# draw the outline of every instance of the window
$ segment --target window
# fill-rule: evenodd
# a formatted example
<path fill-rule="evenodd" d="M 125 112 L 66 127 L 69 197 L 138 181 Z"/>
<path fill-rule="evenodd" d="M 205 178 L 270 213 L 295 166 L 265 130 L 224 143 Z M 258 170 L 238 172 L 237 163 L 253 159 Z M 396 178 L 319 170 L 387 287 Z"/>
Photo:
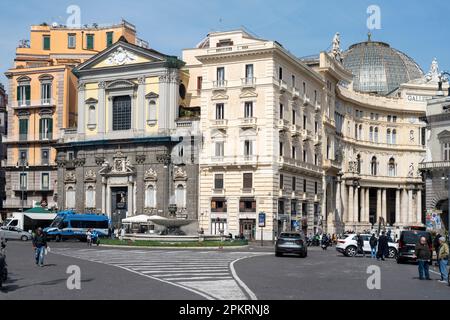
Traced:
<path fill-rule="evenodd" d="M 212 200 L 211 203 L 211 212 L 227 212 L 227 204 L 226 200 L 220 199 L 216 199 L 218 200 Z"/>
<path fill-rule="evenodd" d="M 96 109 L 94 105 L 90 105 L 88 111 L 88 127 L 94 129 L 96 125 Z"/>
<path fill-rule="evenodd" d="M 43 37 L 43 50 L 50 50 L 51 45 L 50 36 L 46 35 L 44 36 Z"/>
<path fill-rule="evenodd" d="M 50 153 L 49 149 L 42 149 L 41 152 L 41 161 L 42 165 L 49 165 L 49 157 L 50 159 L 49 153 Z"/>
<path fill-rule="evenodd" d="M 295 125 L 296 125 L 296 111 L 294 110 L 292 110 L 292 124 Z"/>
<path fill-rule="evenodd" d="M 285 204 L 283 200 L 279 200 L 278 203 L 278 212 L 280 215 L 284 215 L 285 211 Z"/>
<path fill-rule="evenodd" d="M 378 143 L 379 139 L 378 141 L 378 136 L 379 130 L 378 132 L 378 127 L 375 127 L 374 132 L 374 142 L 377 143 Z"/>
<path fill-rule="evenodd" d="M 389 129 L 387 129 L 386 140 L 387 144 L 391 144 L 392 143 L 391 136 L 392 138 L 391 134 L 391 130 Z"/>
<path fill-rule="evenodd" d="M 292 159 L 296 159 L 296 155 L 297 151 L 296 153 L 296 148 L 294 145 L 292 148 L 291 155 Z"/>
<path fill-rule="evenodd" d="M 244 109 L 244 117 L 247 118 L 253 118 L 253 102 L 245 102 Z"/>
<path fill-rule="evenodd" d="M 315 134 L 318 134 L 318 129 L 319 125 L 317 121 L 315 121 L 314 130 Z"/>
<path fill-rule="evenodd" d="M 314 153 L 314 163 L 317 167 L 318 165 L 318 157 L 317 153 Z"/>
<path fill-rule="evenodd" d="M 74 34 L 68 34 L 68 48 L 71 49 L 75 49 L 76 47 L 76 35 Z"/>
<path fill-rule="evenodd" d="M 220 104 L 216 104 L 216 120 L 224 120 L 224 104 L 222 103 L 218 103 Z"/>
<path fill-rule="evenodd" d="M 280 142 L 279 145 L 279 156 L 282 157 L 284 156 L 284 146 L 283 142 Z"/>
<path fill-rule="evenodd" d="M 254 65 L 252 64 L 247 64 L 245 67 L 245 79 L 247 84 L 249 84 L 253 82 L 254 74 Z"/>
<path fill-rule="evenodd" d="M 284 175 L 282 174 L 280 174 L 279 179 L 279 187 L 282 191 L 284 188 Z"/>
<path fill-rule="evenodd" d="M 387 117 L 387 122 L 392 122 L 392 117 L 393 116 L 389 115 Z"/>
<path fill-rule="evenodd" d="M 319 183 L 315 182 L 315 195 L 319 194 L 318 193 L 318 184 Z"/>
<path fill-rule="evenodd" d="M 198 91 L 202 90 L 202 87 L 203 79 L 200 75 L 200 77 L 197 77 L 197 89 Z"/>
<path fill-rule="evenodd" d="M 41 83 L 41 103 L 44 105 L 48 105 L 51 103 L 51 99 L 52 91 L 51 93 L 52 86 L 51 82 L 43 82 L 45 83 Z"/>
<path fill-rule="evenodd" d="M 26 162 L 28 159 L 28 154 L 27 150 L 21 150 L 19 151 L 20 161 L 22 162 Z"/>
<path fill-rule="evenodd" d="M 291 78 L 292 83 L 292 87 L 295 88 L 296 86 L 296 79 L 295 75 L 292 75 L 292 80 Z"/>
<path fill-rule="evenodd" d="M 131 128 L 131 96 L 120 96 L 114 98 L 113 103 L 113 117 L 112 122 L 113 131 L 130 130 Z"/>
<path fill-rule="evenodd" d="M 17 88 L 17 98 L 18 106 L 22 107 L 29 106 L 31 101 L 31 88 L 29 83 L 25 84 L 19 84 Z"/>
<path fill-rule="evenodd" d="M 296 177 L 292 177 L 292 191 L 296 191 L 296 181 L 297 183 Z"/>
<path fill-rule="evenodd" d="M 283 80 L 283 68 L 281 67 L 279 67 L 279 73 L 278 71 L 279 80 Z"/>
<path fill-rule="evenodd" d="M 75 159 L 75 156 L 74 151 L 68 151 L 67 154 L 67 160 L 68 160 L 70 161 Z"/>
<path fill-rule="evenodd" d="M 96 207 L 95 202 L 95 191 L 94 187 L 90 186 L 86 189 L 86 205 L 85 203 L 86 208 L 87 208 L 91 209 Z"/>
<path fill-rule="evenodd" d="M 179 209 L 182 208 L 186 208 L 186 189 L 184 185 L 180 184 L 179 184 L 176 189 L 176 204 Z"/>
<path fill-rule="evenodd" d="M 374 156 L 371 161 L 371 175 L 376 176 L 377 174 L 377 158 Z"/>
<path fill-rule="evenodd" d="M 27 173 L 20 173 L 19 177 L 20 189 L 21 190 L 27 190 Z"/>
<path fill-rule="evenodd" d="M 19 119 L 19 140 L 22 141 L 26 141 L 28 138 L 28 119 Z"/>
<path fill-rule="evenodd" d="M 107 32 L 106 35 L 107 40 L 106 41 L 106 46 L 109 47 L 113 45 L 113 42 L 114 32 Z"/>
<path fill-rule="evenodd" d="M 240 212 L 256 212 L 256 201 L 253 199 L 241 199 L 240 202 L 240 207 L 239 205 Z"/>
<path fill-rule="evenodd" d="M 374 132 L 373 127 L 370 127 L 369 130 L 369 141 L 372 142 L 373 142 L 374 136 Z"/>
<path fill-rule="evenodd" d="M 397 144 L 397 131 L 394 129 L 392 132 L 392 144 Z"/>
<path fill-rule="evenodd" d="M 215 145 L 215 156 L 218 157 L 223 157 L 224 155 L 224 142 L 216 142 Z"/>
<path fill-rule="evenodd" d="M 304 148 L 303 153 L 303 162 L 305 162 L 306 163 L 308 159 L 307 158 L 307 152 Z"/>
<path fill-rule="evenodd" d="M 358 132 L 358 139 L 361 140 L 363 136 L 363 130 L 362 125 L 359 125 Z"/>
<path fill-rule="evenodd" d="M 253 142 L 249 140 L 246 140 L 244 143 L 244 155 L 245 157 L 249 157 L 253 155 Z"/>
<path fill-rule="evenodd" d="M 39 128 L 40 140 L 50 140 L 52 139 L 53 125 L 53 119 L 49 118 L 41 118 L 39 121 Z"/>
<path fill-rule="evenodd" d="M 361 172 L 361 156 L 359 153 L 357 156 L 357 173 L 360 174 Z"/>
<path fill-rule="evenodd" d="M 305 91 L 307 91 L 306 82 L 303 82 L 303 93 L 305 96 L 307 92 Z"/>
<path fill-rule="evenodd" d="M 184 158 L 184 146 L 182 145 L 181 144 L 178 148 L 178 156 L 182 158 L 183 156 Z"/>
<path fill-rule="evenodd" d="M 307 129 L 307 117 L 305 114 L 303 117 L 303 129 Z"/>
<path fill-rule="evenodd" d="M 450 143 L 444 143 L 443 146 L 443 161 L 450 161 Z"/>
<path fill-rule="evenodd" d="M 303 192 L 306 193 L 307 191 L 307 181 L 305 178 L 303 181 Z"/>
<path fill-rule="evenodd" d="M 217 83 L 219 87 L 221 87 L 225 85 L 225 69 L 224 67 L 221 67 L 217 68 Z"/>
<path fill-rule="evenodd" d="M 214 189 L 217 190 L 222 190 L 224 187 L 224 175 L 222 174 L 215 174 L 214 179 Z"/>
<path fill-rule="evenodd" d="M 252 189 L 253 187 L 253 174 L 251 173 L 244 173 L 243 176 L 243 189 Z"/>
<path fill-rule="evenodd" d="M 89 50 L 93 50 L 94 48 L 94 35 L 92 34 L 87 34 L 86 37 L 86 49 Z"/>
<path fill-rule="evenodd" d="M 391 178 L 392 177 L 396 176 L 396 165 L 395 160 L 396 159 L 392 158 L 389 160 L 388 167 L 388 174 Z"/>
<path fill-rule="evenodd" d="M 146 208 L 156 208 L 156 190 L 154 186 L 152 185 L 148 185 L 150 186 L 147 186 L 145 194 L 145 204 Z"/>
<path fill-rule="evenodd" d="M 280 104 L 279 109 L 279 119 L 282 119 L 280 120 L 284 119 L 284 105 L 282 104 Z"/>
<path fill-rule="evenodd" d="M 49 173 L 42 173 L 41 176 L 41 189 L 44 190 L 49 190 L 50 186 L 49 183 L 50 178 Z"/>
<path fill-rule="evenodd" d="M 397 121 L 397 116 L 393 116 L 392 118 L 392 122 L 396 123 Z"/>
<path fill-rule="evenodd" d="M 75 207 L 76 199 L 75 191 L 73 187 L 68 187 L 66 191 L 66 205 L 67 209 L 74 209 Z"/>
<path fill-rule="evenodd" d="M 155 124 L 157 120 L 157 105 L 155 100 L 150 100 L 148 104 L 148 124 L 151 125 Z"/>

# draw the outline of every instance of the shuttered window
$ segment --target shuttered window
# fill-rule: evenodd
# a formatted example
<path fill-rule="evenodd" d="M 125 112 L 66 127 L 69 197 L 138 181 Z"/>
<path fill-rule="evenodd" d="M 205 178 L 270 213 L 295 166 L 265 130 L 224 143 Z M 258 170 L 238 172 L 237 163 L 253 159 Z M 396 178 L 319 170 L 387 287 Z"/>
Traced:
<path fill-rule="evenodd" d="M 26 141 L 28 137 L 28 119 L 20 119 L 19 122 L 19 140 L 22 141 Z"/>
<path fill-rule="evenodd" d="M 106 37 L 107 35 L 107 41 L 106 46 L 108 47 L 112 46 L 113 42 L 113 37 L 114 33 L 112 32 L 107 32 Z"/>
<path fill-rule="evenodd" d="M 214 185 L 214 189 L 218 190 L 222 190 L 224 187 L 224 175 L 222 174 L 216 174 L 215 176 Z"/>
<path fill-rule="evenodd" d="M 49 118 L 44 118 L 39 120 L 39 126 L 40 140 L 50 140 L 52 139 L 53 127 L 53 119 Z"/>
<path fill-rule="evenodd" d="M 43 50 L 50 50 L 51 45 L 50 36 L 43 36 Z"/>
<path fill-rule="evenodd" d="M 243 188 L 245 189 L 249 189 L 253 188 L 253 174 L 251 173 L 244 173 L 243 176 Z"/>
<path fill-rule="evenodd" d="M 93 34 L 90 34 L 86 35 L 86 49 L 89 50 L 93 50 L 94 48 L 94 36 Z"/>

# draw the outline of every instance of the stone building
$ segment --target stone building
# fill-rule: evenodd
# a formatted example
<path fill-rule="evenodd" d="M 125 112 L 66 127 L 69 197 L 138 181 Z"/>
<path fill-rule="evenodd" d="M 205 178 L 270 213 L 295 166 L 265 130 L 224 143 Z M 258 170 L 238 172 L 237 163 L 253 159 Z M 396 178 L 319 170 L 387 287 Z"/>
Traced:
<path fill-rule="evenodd" d="M 73 209 L 81 213 L 91 212 L 107 214 L 116 226 L 123 218 L 139 214 L 168 215 L 169 205 L 177 205 L 177 215 L 197 219 L 197 183 L 198 171 L 195 161 L 197 125 L 194 117 L 180 119 L 181 110 L 189 109 L 185 88 L 189 81 L 188 75 L 179 69 L 184 65 L 177 58 L 135 45 L 123 38 L 73 70 L 78 79 L 78 119 L 76 129 L 66 129 L 57 146 L 58 180 L 58 206 L 62 209 Z"/>
<path fill-rule="evenodd" d="M 4 167 L 6 163 L 6 147 L 4 143 L 4 139 L 6 138 L 8 125 L 7 120 L 7 109 L 8 97 L 5 90 L 4 86 L 0 82 L 0 138 L 1 136 L 0 145 L 0 159 L 1 163 L 0 168 L 0 200 L 1 198 L 0 207 L 0 221 L 6 217 L 6 213 L 3 207 L 3 203 L 6 199 L 5 186 L 6 182 L 5 177 L 5 172 Z"/>

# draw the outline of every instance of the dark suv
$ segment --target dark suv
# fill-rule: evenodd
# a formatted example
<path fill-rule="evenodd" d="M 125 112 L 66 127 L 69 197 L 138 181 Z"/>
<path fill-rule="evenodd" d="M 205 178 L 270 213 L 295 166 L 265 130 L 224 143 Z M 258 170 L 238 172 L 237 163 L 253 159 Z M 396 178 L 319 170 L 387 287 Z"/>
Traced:
<path fill-rule="evenodd" d="M 431 251 L 432 251 L 432 237 L 430 232 L 424 231 L 414 230 L 409 231 L 402 231 L 399 239 L 398 248 L 397 263 L 403 263 L 407 261 L 411 261 L 415 262 L 417 260 L 414 258 L 415 254 L 415 247 L 421 237 L 425 237 L 426 238 Z"/>
<path fill-rule="evenodd" d="M 277 257 L 281 256 L 284 254 L 297 254 L 303 258 L 307 257 L 307 248 L 306 239 L 304 234 L 296 232 L 282 232 L 278 238 L 275 247 L 275 253 Z"/>

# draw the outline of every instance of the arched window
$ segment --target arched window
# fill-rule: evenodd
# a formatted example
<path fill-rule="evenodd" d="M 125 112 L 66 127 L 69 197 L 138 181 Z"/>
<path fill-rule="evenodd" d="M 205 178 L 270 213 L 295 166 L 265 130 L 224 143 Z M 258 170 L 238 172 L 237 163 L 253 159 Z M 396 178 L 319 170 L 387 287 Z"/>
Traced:
<path fill-rule="evenodd" d="M 369 132 L 369 141 L 372 142 L 373 142 L 373 136 L 374 132 L 373 127 L 370 127 Z"/>
<path fill-rule="evenodd" d="M 374 132 L 374 142 L 377 143 L 378 143 L 379 139 L 378 141 L 378 134 L 379 132 L 378 127 L 375 127 Z"/>
<path fill-rule="evenodd" d="M 185 185 L 179 184 L 176 189 L 176 202 L 177 206 L 179 209 L 184 208 L 186 208 L 186 190 L 184 186 Z"/>
<path fill-rule="evenodd" d="M 391 144 L 391 130 L 389 129 L 387 129 L 386 139 L 386 143 L 389 144 Z"/>
<path fill-rule="evenodd" d="M 371 161 L 371 175 L 376 176 L 377 174 L 377 158 L 374 156 Z"/>
<path fill-rule="evenodd" d="M 396 176 L 396 165 L 395 160 L 396 159 L 392 158 L 389 160 L 388 167 L 388 174 L 391 178 L 392 177 Z"/>
<path fill-rule="evenodd" d="M 392 132 L 392 144 L 397 144 L 397 131 L 394 129 Z"/>
<path fill-rule="evenodd" d="M 359 175 L 361 172 L 361 156 L 359 153 L 357 156 L 357 171 Z"/>
<path fill-rule="evenodd" d="M 96 125 L 96 109 L 94 105 L 90 105 L 88 111 L 88 126 L 91 130 L 95 129 Z"/>
<path fill-rule="evenodd" d="M 152 125 L 156 124 L 157 118 L 157 105 L 155 100 L 150 100 L 148 104 L 147 121 L 148 125 Z"/>
<path fill-rule="evenodd" d="M 75 200 L 76 196 L 75 194 L 75 190 L 73 187 L 69 187 L 66 192 L 66 205 L 67 209 L 74 209 L 76 205 L 76 201 Z"/>
<path fill-rule="evenodd" d="M 145 195 L 145 206 L 148 208 L 156 208 L 156 190 L 154 186 L 153 185 L 149 185 L 146 190 Z"/>
<path fill-rule="evenodd" d="M 95 192 L 94 187 L 90 186 L 89 186 L 86 191 L 86 208 L 95 208 Z"/>
<path fill-rule="evenodd" d="M 363 137 L 363 132 L 362 125 L 359 125 L 358 134 L 358 139 L 362 139 Z"/>

